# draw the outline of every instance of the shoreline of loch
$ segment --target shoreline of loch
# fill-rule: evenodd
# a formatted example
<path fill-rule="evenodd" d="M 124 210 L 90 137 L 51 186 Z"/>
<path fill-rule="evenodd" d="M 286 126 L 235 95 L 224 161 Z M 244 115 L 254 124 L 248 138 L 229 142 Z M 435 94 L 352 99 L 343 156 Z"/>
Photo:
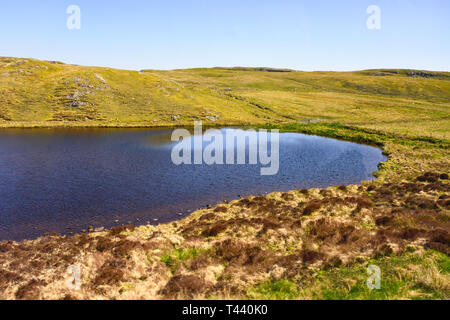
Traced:
<path fill-rule="evenodd" d="M 63 235 L 71 235 L 91 229 L 110 228 L 118 225 L 129 224 L 141 225 L 144 224 L 157 224 L 170 222 L 179 220 L 180 212 L 185 216 L 191 212 L 206 206 L 211 206 L 224 200 L 231 201 L 242 195 L 243 197 L 247 196 L 271 193 L 278 191 L 287 191 L 299 188 L 309 188 L 326 187 L 336 185 L 343 185 L 358 184 L 362 181 L 375 179 L 374 173 L 377 169 L 377 164 L 380 165 L 388 159 L 381 155 L 382 149 L 367 148 L 361 144 L 356 144 L 355 142 L 345 141 L 346 143 L 341 145 L 336 138 L 326 138 L 317 136 L 310 138 L 301 135 L 296 135 L 296 132 L 292 131 L 293 135 L 283 131 L 280 136 L 282 137 L 286 134 L 286 141 L 291 141 L 290 144 L 285 144 L 284 150 L 292 149 L 289 153 L 283 152 L 283 157 L 293 158 L 298 151 L 295 146 L 297 140 L 288 140 L 294 138 L 299 139 L 297 143 L 311 143 L 311 147 L 315 148 L 316 152 L 324 152 L 324 146 L 332 146 L 336 145 L 337 150 L 355 150 L 364 154 L 364 163 L 361 163 L 365 169 L 367 176 L 359 178 L 361 174 L 359 166 L 351 163 L 356 160 L 348 159 L 351 155 L 338 160 L 334 159 L 331 166 L 326 160 L 322 172 L 328 172 L 327 168 L 330 166 L 331 174 L 335 173 L 336 166 L 341 167 L 344 163 L 348 163 L 345 167 L 354 168 L 354 171 L 350 170 L 338 171 L 336 176 L 331 175 L 327 178 L 326 174 L 318 175 L 314 178 L 292 170 L 283 169 L 281 173 L 288 174 L 291 178 L 287 181 L 283 181 L 278 178 L 269 179 L 267 182 L 263 182 L 265 186 L 258 187 L 254 186 L 250 182 L 240 181 L 248 187 L 232 187 L 234 184 L 221 177 L 222 184 L 227 184 L 232 190 L 224 190 L 220 187 L 210 195 L 199 198 L 195 203 L 186 203 L 180 200 L 178 205 L 170 205 L 165 208 L 163 203 L 159 203 L 159 207 L 151 207 L 149 201 L 141 200 L 141 205 L 127 206 L 126 202 L 120 202 L 113 206 L 100 206 L 94 203 L 87 202 L 86 205 L 79 204 L 80 212 L 90 212 L 93 218 L 89 220 L 87 214 L 79 215 L 76 210 L 69 211 L 65 212 L 67 219 L 61 220 L 60 215 L 55 209 L 59 205 L 57 201 L 54 204 L 50 203 L 45 208 L 46 203 L 42 203 L 40 207 L 48 209 L 31 211 L 35 217 L 39 217 L 40 212 L 44 212 L 44 214 L 52 214 L 55 212 L 55 221 L 45 220 L 46 216 L 43 216 L 44 220 L 30 220 L 35 222 L 32 227 L 27 227 L 28 223 L 26 217 L 30 215 L 20 214 L 15 219 L 20 224 L 16 227 L 18 236 L 14 236 L 13 229 L 8 231 L 2 228 L 2 239 L 19 241 L 25 239 L 34 239 L 42 235 L 49 233 L 53 234 L 57 233 Z M 51 135 L 53 131 L 46 132 L 42 135 L 43 147 L 48 147 L 54 145 L 51 149 L 56 149 L 63 148 L 65 155 L 71 148 L 71 129 L 66 129 L 69 131 L 58 131 L 63 129 L 58 129 L 55 131 L 56 137 Z M 137 141 L 146 136 L 146 131 L 136 134 L 132 130 L 130 136 L 128 131 L 115 131 L 111 138 L 115 141 L 114 143 L 120 145 L 124 143 L 128 143 L 133 140 Z M 76 129 L 73 136 L 76 138 L 76 150 L 73 157 L 84 150 L 78 148 L 83 145 L 84 135 L 79 136 L 85 129 Z M 92 150 L 96 150 L 102 146 L 102 140 L 95 142 L 96 134 L 92 134 L 88 129 L 86 138 L 91 146 L 97 146 Z M 63 158 L 57 153 L 50 153 L 49 156 L 55 159 L 59 159 L 54 165 L 60 163 L 63 165 L 70 165 L 70 159 Z M 29 153 L 19 153 L 20 158 L 34 159 L 34 153 L 31 149 Z M 71 194 L 69 194 L 82 203 L 84 197 L 77 197 L 77 190 L 71 188 Z M 22 135 L 18 133 L 16 140 L 12 140 L 9 144 L 13 143 L 21 146 L 21 139 Z M 96 155 L 97 161 L 91 164 L 94 168 L 102 158 L 102 152 Z M 149 193 L 149 199 L 159 199 L 157 191 L 156 193 Z M 49 187 L 45 189 L 47 194 L 57 196 L 52 191 L 54 187 Z M 285 167 L 296 166 L 291 160 L 286 160 Z M 138 170 L 140 172 L 152 167 L 148 161 L 143 161 L 149 164 Z M 136 184 L 136 190 L 147 189 L 147 186 Z M 65 190 L 63 180 L 56 185 L 60 189 Z M 61 133 L 63 146 L 58 144 L 58 133 Z M 112 192 L 118 192 L 122 195 L 127 195 L 116 188 L 110 188 Z M 107 144 L 106 150 L 118 150 L 112 145 Z M 78 177 L 81 172 L 71 170 L 71 175 Z M 82 166 L 87 161 L 81 160 L 79 164 L 72 164 L 76 167 Z M 125 140 L 121 140 L 121 132 L 130 137 Z M 330 151 L 330 159 L 336 157 L 338 153 Z M 77 186 L 85 180 L 72 180 Z M 42 179 L 36 180 L 36 174 L 31 182 L 42 181 L 39 183 L 44 183 Z M 154 135 L 158 136 L 158 132 L 149 131 L 150 136 Z M 65 203 L 69 208 L 73 206 L 73 201 Z M 33 138 L 34 144 L 39 143 L 40 138 Z M 34 132 L 30 130 L 25 136 L 28 141 L 28 136 Z M 150 175 L 142 181 L 149 181 L 153 175 Z M 108 133 L 105 137 L 105 141 L 111 140 Z M 51 136 L 53 137 L 48 143 L 46 138 Z M 133 155 L 133 146 L 128 152 Z M 117 205 L 124 210 L 116 210 Z M 104 132 L 100 129 L 101 134 L 100 137 L 103 137 Z M 67 172 L 64 177 L 70 179 Z M 26 233 L 27 228 L 30 229 L 28 236 Z M 13 203 L 11 203 L 9 208 L 14 208 Z M 358 178 L 350 178 L 354 176 L 358 174 Z M 207 173 L 204 179 L 209 179 Z M 307 153 L 302 156 L 308 158 Z M 310 162 L 305 160 L 305 165 Z M 12 134 L 18 131 L 12 130 Z M 312 164 L 310 168 L 316 168 Z M 17 173 L 19 176 L 25 173 Z M 363 160 L 357 160 L 357 164 L 358 163 Z M 7 206 L 1 212 L 9 212 L 4 210 Z M 290 147 L 294 145 L 294 150 Z M 84 152 L 92 153 L 88 150 Z M 183 199 L 183 196 L 177 198 Z M 30 172 L 30 168 L 26 172 Z M 129 195 L 132 199 L 133 195 Z M 100 207 L 100 211 L 96 209 Z M 122 212 L 130 212 L 126 214 Z M 29 144 L 24 144 L 25 147 Z M 170 180 L 168 182 L 170 187 Z M 5 220 L 5 227 L 7 224 Z M 91 132 L 97 132 L 96 130 Z M 149 171 L 154 172 L 154 170 Z"/>

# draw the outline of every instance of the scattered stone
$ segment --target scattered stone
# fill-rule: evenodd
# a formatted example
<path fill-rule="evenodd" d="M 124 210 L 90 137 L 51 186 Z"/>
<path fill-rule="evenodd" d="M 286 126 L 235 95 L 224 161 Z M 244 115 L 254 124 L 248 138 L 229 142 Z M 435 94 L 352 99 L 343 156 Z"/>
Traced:
<path fill-rule="evenodd" d="M 80 107 L 86 104 L 85 102 L 78 101 L 74 101 L 71 103 L 71 107 L 75 108 Z"/>
<path fill-rule="evenodd" d="M 320 119 L 297 119 L 297 121 L 295 122 L 304 124 L 319 123 L 323 121 Z"/>
<path fill-rule="evenodd" d="M 106 82 L 104 78 L 100 75 L 96 73 L 94 73 L 94 76 L 98 79 L 103 83 L 106 84 Z"/>
<path fill-rule="evenodd" d="M 78 99 L 82 96 L 81 95 L 79 91 L 75 91 L 70 97 L 70 95 L 65 98 L 69 99 Z"/>
<path fill-rule="evenodd" d="M 214 122 L 220 119 L 220 116 L 206 116 L 205 118 L 213 122 Z"/>
<path fill-rule="evenodd" d="M 32 75 L 33 74 L 32 72 L 27 70 L 19 69 L 17 72 L 20 74 L 28 75 Z"/>
<path fill-rule="evenodd" d="M 28 60 L 23 60 L 18 62 L 14 64 L 12 65 L 14 66 L 18 66 L 24 64 L 28 62 Z"/>

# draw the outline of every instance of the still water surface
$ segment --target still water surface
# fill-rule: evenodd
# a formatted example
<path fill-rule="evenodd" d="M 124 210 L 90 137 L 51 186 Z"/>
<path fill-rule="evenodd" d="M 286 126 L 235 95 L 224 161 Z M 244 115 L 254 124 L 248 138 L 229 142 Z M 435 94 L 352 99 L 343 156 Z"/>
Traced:
<path fill-rule="evenodd" d="M 278 174 L 271 176 L 260 176 L 260 165 L 174 165 L 171 160 L 171 150 L 175 143 L 170 141 L 171 130 L 131 129 L 37 129 L 15 130 L 0 130 L 0 240 L 18 240 L 35 238 L 46 232 L 56 232 L 64 234 L 81 231 L 89 226 L 108 228 L 120 224 L 144 224 L 148 221 L 158 223 L 180 219 L 179 213 L 186 215 L 195 209 L 244 196 L 303 188 L 356 184 L 373 178 L 372 173 L 377 170 L 377 163 L 387 160 L 378 148 L 326 138 L 290 133 L 280 133 L 280 165 Z M 243 130 L 235 129 L 239 135 Z"/>

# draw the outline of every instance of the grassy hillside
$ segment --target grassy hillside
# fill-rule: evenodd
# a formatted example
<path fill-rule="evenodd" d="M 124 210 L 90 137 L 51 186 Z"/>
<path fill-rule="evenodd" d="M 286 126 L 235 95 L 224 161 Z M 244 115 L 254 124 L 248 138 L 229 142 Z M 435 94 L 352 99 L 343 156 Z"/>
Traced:
<path fill-rule="evenodd" d="M 263 68 L 224 68 L 159 71 L 154 70 L 130 71 L 93 67 L 84 67 L 30 59 L 0 58 L 0 127 L 43 126 L 157 126 L 192 125 L 193 120 L 200 119 L 210 124 L 219 125 L 307 122 L 316 121 L 331 122 L 403 135 L 448 139 L 450 95 L 450 73 L 409 70 L 370 70 L 355 72 L 296 72 L 291 70 Z"/>

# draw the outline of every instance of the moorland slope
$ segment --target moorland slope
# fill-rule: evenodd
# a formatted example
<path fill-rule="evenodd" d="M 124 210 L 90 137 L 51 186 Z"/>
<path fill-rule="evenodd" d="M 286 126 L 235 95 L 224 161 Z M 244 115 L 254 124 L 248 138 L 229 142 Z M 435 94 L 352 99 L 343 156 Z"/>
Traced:
<path fill-rule="evenodd" d="M 338 186 L 325 189 L 297 190 L 224 202 L 212 208 L 200 209 L 182 220 L 162 225 L 118 226 L 102 232 L 80 234 L 71 237 L 48 235 L 29 242 L 0 241 L 0 299 L 163 299 L 167 298 L 324 299 L 450 299 L 450 232 L 449 133 L 450 73 L 409 70 L 370 70 L 355 72 L 299 72 L 261 68 L 221 68 L 165 71 L 145 70 L 140 72 L 68 65 L 30 59 L 0 58 L 0 127 L 69 126 L 165 126 L 192 125 L 192 121 L 199 119 L 210 125 L 250 125 L 325 136 L 379 145 L 390 159 L 380 165 L 376 180 L 356 186 Z M 366 285 L 368 265 L 375 265 L 381 268 L 381 289 L 370 291 Z M 66 269 L 71 265 L 79 266 L 81 273 L 80 290 L 68 290 Z"/>

